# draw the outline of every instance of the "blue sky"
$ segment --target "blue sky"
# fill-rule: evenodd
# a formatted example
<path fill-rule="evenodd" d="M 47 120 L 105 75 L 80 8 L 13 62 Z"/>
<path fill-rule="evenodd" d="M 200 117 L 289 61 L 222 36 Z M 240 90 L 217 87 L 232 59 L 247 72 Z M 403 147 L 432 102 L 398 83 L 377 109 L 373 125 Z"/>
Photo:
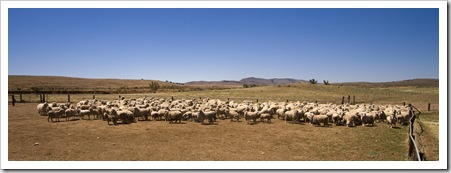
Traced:
<path fill-rule="evenodd" d="M 439 78 L 438 9 L 9 9 L 9 55 L 8 74 L 13 75 L 43 75 L 100 78 L 150 79 L 179 82 L 203 80 L 239 80 L 246 77 L 312 79 L 340 82 L 366 81 L 373 82 L 391 81 L 418 78 Z"/>

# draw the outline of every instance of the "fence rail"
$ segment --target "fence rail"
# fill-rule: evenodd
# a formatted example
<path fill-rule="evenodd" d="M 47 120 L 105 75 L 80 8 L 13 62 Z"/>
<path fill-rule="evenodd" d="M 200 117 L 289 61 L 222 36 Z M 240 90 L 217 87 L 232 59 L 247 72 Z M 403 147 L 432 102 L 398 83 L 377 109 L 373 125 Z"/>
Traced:
<path fill-rule="evenodd" d="M 416 117 L 416 116 L 413 110 L 412 109 L 410 110 L 412 115 L 410 119 L 409 120 L 409 152 L 408 154 L 411 159 L 414 160 L 422 161 L 422 155 L 421 155 L 417 144 L 415 140 L 414 129 L 414 125 Z M 410 104 L 408 105 L 412 108 L 413 106 Z M 412 150 L 415 150 L 415 154 L 413 153 L 414 151 Z"/>

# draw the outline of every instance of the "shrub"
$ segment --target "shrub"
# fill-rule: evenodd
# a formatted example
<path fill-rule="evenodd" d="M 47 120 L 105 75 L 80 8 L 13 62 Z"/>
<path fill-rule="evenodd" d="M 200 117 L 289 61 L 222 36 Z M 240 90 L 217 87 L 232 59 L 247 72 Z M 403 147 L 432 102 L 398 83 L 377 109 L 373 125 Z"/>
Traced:
<path fill-rule="evenodd" d="M 328 81 L 324 80 L 323 79 L 323 83 L 326 85 L 330 85 L 329 81 L 327 80 Z"/>
<path fill-rule="evenodd" d="M 37 92 L 36 93 L 40 91 L 41 90 L 37 87 L 32 87 L 30 88 L 33 92 Z"/>
<path fill-rule="evenodd" d="M 160 85 L 156 82 L 151 82 L 151 84 L 149 84 L 150 89 L 152 92 L 156 92 L 160 87 Z"/>
<path fill-rule="evenodd" d="M 317 80 L 313 79 L 311 79 L 308 81 L 312 84 L 316 84 L 317 82 Z"/>

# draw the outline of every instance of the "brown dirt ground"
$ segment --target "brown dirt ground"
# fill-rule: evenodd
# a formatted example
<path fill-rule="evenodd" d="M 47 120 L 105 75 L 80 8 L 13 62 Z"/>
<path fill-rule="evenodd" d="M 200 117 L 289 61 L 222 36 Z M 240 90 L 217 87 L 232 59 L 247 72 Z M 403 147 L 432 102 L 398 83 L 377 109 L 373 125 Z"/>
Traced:
<path fill-rule="evenodd" d="M 302 161 L 312 160 L 317 161 L 327 160 L 336 161 L 361 160 L 406 160 L 407 152 L 407 146 L 405 142 L 407 137 L 407 125 L 397 129 L 390 129 L 384 124 L 377 124 L 373 127 L 365 127 L 359 126 L 354 128 L 342 127 L 313 127 L 309 124 L 292 124 L 273 119 L 273 124 L 261 123 L 253 125 L 247 125 L 243 122 L 231 122 L 227 120 L 219 120 L 213 125 L 201 125 L 197 123 L 182 121 L 184 124 L 172 124 L 162 121 L 142 121 L 127 125 L 110 126 L 103 120 L 88 120 L 64 121 L 52 123 L 47 121 L 47 117 L 38 115 L 36 109 L 36 103 L 27 103 L 14 106 L 8 105 L 8 161 L 117 161 L 139 160 L 144 161 L 283 161 L 297 160 Z"/>

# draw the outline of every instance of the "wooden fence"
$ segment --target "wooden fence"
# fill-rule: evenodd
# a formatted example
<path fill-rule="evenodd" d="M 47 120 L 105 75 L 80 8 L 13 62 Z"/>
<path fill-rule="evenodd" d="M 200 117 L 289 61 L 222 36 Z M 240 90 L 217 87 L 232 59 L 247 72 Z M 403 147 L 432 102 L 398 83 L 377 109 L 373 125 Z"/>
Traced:
<path fill-rule="evenodd" d="M 418 147 L 417 141 L 415 140 L 414 127 L 416 117 L 415 112 L 411 108 L 411 113 L 412 115 L 410 119 L 409 120 L 409 142 L 408 155 L 411 160 L 416 161 L 422 161 L 423 159 L 423 155 L 420 151 Z M 408 105 L 412 108 L 415 107 L 410 104 Z"/>

